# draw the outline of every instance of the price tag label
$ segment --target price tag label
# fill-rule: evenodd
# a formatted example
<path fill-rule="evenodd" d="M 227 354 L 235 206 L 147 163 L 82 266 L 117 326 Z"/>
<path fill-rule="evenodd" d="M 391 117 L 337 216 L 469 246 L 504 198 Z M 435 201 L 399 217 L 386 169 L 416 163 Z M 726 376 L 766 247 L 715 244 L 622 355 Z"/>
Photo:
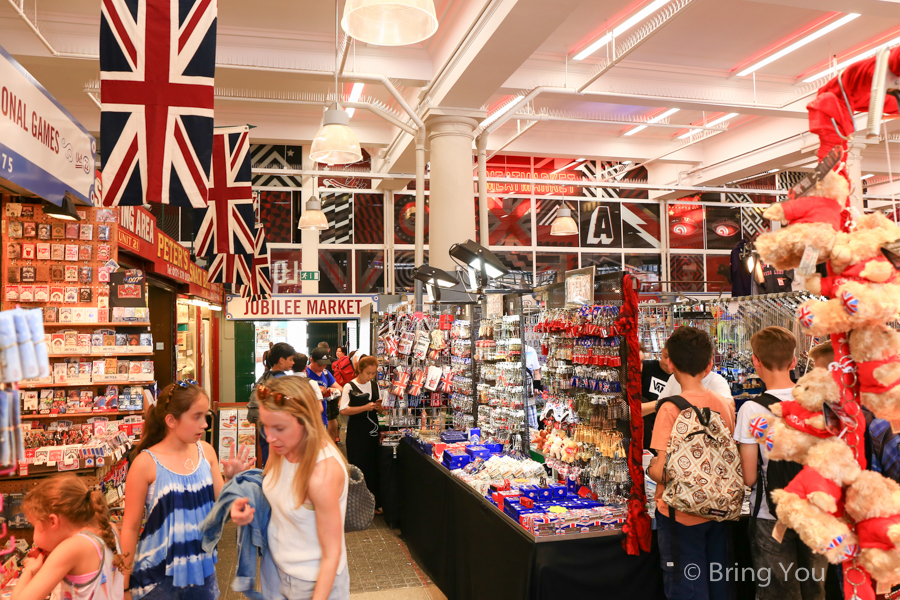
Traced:
<path fill-rule="evenodd" d="M 806 246 L 799 266 L 797 270 L 798 274 L 807 277 L 815 274 L 819 251 L 815 246 Z"/>

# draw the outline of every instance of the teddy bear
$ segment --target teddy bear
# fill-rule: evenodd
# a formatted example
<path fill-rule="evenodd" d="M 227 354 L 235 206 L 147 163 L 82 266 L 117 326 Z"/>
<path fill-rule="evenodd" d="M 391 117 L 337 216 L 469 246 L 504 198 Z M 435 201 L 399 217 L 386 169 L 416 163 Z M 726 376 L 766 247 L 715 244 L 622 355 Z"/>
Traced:
<path fill-rule="evenodd" d="M 751 433 L 760 444 L 766 444 L 769 460 L 787 460 L 805 464 L 808 452 L 824 439 L 833 436 L 826 429 L 822 405 L 826 402 L 835 403 L 839 401 L 839 389 L 831 373 L 824 369 L 814 369 L 800 378 L 792 391 L 794 401 L 774 403 L 769 408 L 775 418 L 768 415 L 757 415 L 752 418 L 750 424 Z"/>
<path fill-rule="evenodd" d="M 889 586 L 900 582 L 900 484 L 873 471 L 862 471 L 853 484 L 847 489 L 845 499 L 845 513 L 856 522 L 859 547 L 859 564 L 882 586 Z"/>
<path fill-rule="evenodd" d="M 798 321 L 805 333 L 816 337 L 845 332 L 858 328 L 896 320 L 900 314 L 900 284 L 888 283 L 884 284 L 866 283 L 851 280 L 843 283 L 834 291 L 838 294 L 829 301 L 809 300 L 800 305 L 797 312 Z"/>
<path fill-rule="evenodd" d="M 826 176 L 816 183 L 816 187 L 805 196 L 772 205 L 764 211 L 763 216 L 772 221 L 780 221 L 786 224 L 805 223 L 828 223 L 835 231 L 839 231 L 841 226 L 841 212 L 846 204 L 850 191 L 847 180 L 832 170 Z"/>
<path fill-rule="evenodd" d="M 883 258 L 880 247 L 885 243 L 894 241 L 900 238 L 900 227 L 881 213 L 871 213 L 856 217 L 854 229 L 848 233 L 838 234 L 830 254 L 831 266 L 836 274 L 842 274 L 848 266 L 863 263 L 872 259 Z"/>
<path fill-rule="evenodd" d="M 857 376 L 860 386 L 860 401 L 878 417 L 888 420 L 900 420 L 900 353 L 900 333 L 884 324 L 853 330 L 849 336 L 849 347 L 857 368 Z"/>
<path fill-rule="evenodd" d="M 861 470 L 851 448 L 840 438 L 831 438 L 819 442 L 809 450 L 804 468 L 785 488 L 772 490 L 771 495 L 776 505 L 776 513 L 779 521 L 796 532 L 804 543 L 815 551 L 824 555 L 832 564 L 842 563 L 854 550 L 856 539 L 843 517 L 844 511 L 843 488 L 857 480 Z"/>
<path fill-rule="evenodd" d="M 767 232 L 760 235 L 755 242 L 755 246 L 762 262 L 783 270 L 799 268 L 806 247 L 811 246 L 818 250 L 817 264 L 828 260 L 839 234 L 829 225 L 825 223 L 797 223 L 773 232 Z"/>

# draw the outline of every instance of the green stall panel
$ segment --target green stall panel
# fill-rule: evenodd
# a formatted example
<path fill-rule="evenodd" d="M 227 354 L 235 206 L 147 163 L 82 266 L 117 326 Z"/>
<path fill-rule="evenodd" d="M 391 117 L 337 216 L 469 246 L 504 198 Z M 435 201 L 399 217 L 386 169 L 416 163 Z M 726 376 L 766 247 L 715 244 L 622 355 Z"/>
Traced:
<path fill-rule="evenodd" d="M 251 321 L 234 321 L 234 330 L 235 370 L 235 402 L 248 402 L 252 387 L 256 380 L 255 371 L 255 324 Z"/>

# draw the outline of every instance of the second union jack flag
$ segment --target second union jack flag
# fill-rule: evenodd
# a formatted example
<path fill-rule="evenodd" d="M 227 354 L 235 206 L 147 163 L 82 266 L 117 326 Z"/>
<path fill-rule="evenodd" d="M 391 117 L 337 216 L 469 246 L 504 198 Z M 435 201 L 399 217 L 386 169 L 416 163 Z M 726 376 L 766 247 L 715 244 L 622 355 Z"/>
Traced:
<path fill-rule="evenodd" d="M 217 0 L 102 0 L 100 37 L 101 99 L 101 145 L 103 156 L 103 202 L 104 206 L 137 205 L 153 202 L 183 206 L 204 207 L 207 201 L 213 136 L 214 83 L 217 9 Z"/>
<path fill-rule="evenodd" d="M 249 126 L 218 128 L 215 133 L 213 147 L 212 173 L 207 208 L 197 210 L 194 222 L 200 224 L 195 234 L 195 252 L 199 255 L 205 255 L 211 252 L 218 254 L 250 254 L 254 252 L 255 223 L 253 193 L 251 185 L 251 169 L 249 149 Z"/>
<path fill-rule="evenodd" d="M 265 228 L 258 228 L 256 232 L 254 254 L 247 259 L 253 261 L 250 265 L 250 283 L 242 287 L 240 291 L 242 296 L 253 298 L 270 296 L 272 292 L 272 287 L 270 271 L 270 256 L 265 237 Z"/>

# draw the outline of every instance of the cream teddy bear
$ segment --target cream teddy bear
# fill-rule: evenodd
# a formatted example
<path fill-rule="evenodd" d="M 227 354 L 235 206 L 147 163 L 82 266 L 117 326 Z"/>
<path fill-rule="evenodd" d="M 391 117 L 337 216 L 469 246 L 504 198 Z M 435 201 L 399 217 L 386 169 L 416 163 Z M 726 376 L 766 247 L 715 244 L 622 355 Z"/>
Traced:
<path fill-rule="evenodd" d="M 797 314 L 798 322 L 807 334 L 819 337 L 836 333 L 842 333 L 850 330 L 896 320 L 900 315 L 900 284 L 884 284 L 866 283 L 851 280 L 840 285 L 834 298 L 828 301 L 808 300 L 799 307 Z"/>
<path fill-rule="evenodd" d="M 849 348 L 857 368 L 857 376 L 860 386 L 860 398 L 863 404 L 873 412 L 877 417 L 888 420 L 900 420 L 900 353 L 900 333 L 884 324 L 853 330 L 849 337 Z"/>
<path fill-rule="evenodd" d="M 859 564 L 882 586 L 889 586 L 900 583 L 900 485 L 876 472 L 863 471 L 846 491 L 845 506 L 845 513 L 856 522 L 859 541 Z"/>

